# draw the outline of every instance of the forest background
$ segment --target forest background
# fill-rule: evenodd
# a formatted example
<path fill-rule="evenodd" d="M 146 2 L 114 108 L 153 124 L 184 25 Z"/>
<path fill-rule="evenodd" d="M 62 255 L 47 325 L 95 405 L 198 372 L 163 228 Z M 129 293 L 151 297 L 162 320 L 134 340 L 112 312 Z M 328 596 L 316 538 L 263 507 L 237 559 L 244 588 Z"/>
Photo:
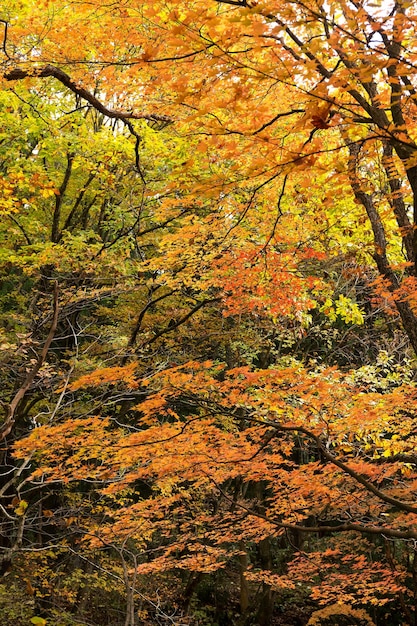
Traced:
<path fill-rule="evenodd" d="M 55 1 L 6 0 L 0 10 L 0 195 L 1 351 L 0 612 L 4 626 L 114 626 L 331 625 L 417 625 L 417 391 L 415 386 L 417 339 L 417 8 L 412 1 L 319 0 Z"/>

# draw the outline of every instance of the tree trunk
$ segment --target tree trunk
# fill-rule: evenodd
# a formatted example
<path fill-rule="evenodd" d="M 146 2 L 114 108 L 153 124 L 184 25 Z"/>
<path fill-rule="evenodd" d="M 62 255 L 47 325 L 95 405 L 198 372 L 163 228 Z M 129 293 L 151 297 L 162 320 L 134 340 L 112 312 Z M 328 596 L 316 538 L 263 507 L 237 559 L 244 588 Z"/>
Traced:
<path fill-rule="evenodd" d="M 243 542 L 240 542 L 240 546 L 241 552 L 239 556 L 239 563 L 240 585 L 240 611 L 241 615 L 245 614 L 249 606 L 249 586 L 247 581 L 245 577 L 245 573 L 247 569 L 248 565 L 248 556 Z"/>
<path fill-rule="evenodd" d="M 271 586 L 266 583 L 262 583 L 262 591 L 256 618 L 256 623 L 260 626 L 269 626 L 271 622 L 274 608 L 274 593 L 271 588 Z M 266 538 L 259 543 L 259 549 L 260 561 L 262 569 L 270 571 L 272 570 L 272 563 L 271 542 L 269 538 Z"/>

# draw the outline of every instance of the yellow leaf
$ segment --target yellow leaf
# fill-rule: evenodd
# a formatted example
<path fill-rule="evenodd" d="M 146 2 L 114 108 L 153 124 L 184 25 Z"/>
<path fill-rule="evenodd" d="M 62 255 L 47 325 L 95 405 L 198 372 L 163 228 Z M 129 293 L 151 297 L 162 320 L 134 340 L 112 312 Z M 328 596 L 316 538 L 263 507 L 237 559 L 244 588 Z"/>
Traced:
<path fill-rule="evenodd" d="M 28 506 L 28 504 L 25 500 L 21 500 L 18 506 L 14 511 L 15 514 L 19 516 L 23 516 L 25 513 Z"/>

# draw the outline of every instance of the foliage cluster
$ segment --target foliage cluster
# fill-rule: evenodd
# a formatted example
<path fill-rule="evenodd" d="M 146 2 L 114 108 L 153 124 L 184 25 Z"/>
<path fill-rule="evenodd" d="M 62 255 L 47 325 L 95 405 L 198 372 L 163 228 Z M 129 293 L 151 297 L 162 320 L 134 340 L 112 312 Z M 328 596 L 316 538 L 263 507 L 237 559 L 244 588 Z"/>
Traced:
<path fill-rule="evenodd" d="M 2 34 L 0 80 L 0 312 L 1 380 L 0 573 L 0 608 L 4 625 L 245 626 L 415 625 L 417 618 L 417 453 L 417 390 L 415 385 L 417 341 L 417 77 L 416 10 L 411 1 L 313 0 L 216 0 L 103 2 L 7 0 L 0 10 Z"/>

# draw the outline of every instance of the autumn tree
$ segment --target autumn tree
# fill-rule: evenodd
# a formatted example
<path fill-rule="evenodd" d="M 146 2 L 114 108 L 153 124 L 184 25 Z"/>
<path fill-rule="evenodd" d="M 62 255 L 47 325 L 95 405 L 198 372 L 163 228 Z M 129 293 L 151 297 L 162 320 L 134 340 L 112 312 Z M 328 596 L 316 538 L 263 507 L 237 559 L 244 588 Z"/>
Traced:
<path fill-rule="evenodd" d="M 253 2 L 235 1 L 205 3 L 148 5 L 100 9 L 100 4 L 78 6 L 74 14 L 69 4 L 50 14 L 48 35 L 43 34 L 44 8 L 41 3 L 38 11 L 28 4 L 4 14 L 4 80 L 21 80 L 31 76 L 58 81 L 110 119 L 118 119 L 135 134 L 136 118 L 163 124 L 174 120 L 180 132 L 200 137 L 200 148 L 209 154 L 209 172 L 198 175 L 199 185 L 227 198 L 229 189 L 241 188 L 240 202 L 232 201 L 236 218 L 259 199 L 260 192 L 267 190 L 269 198 L 277 196 L 288 173 L 301 169 L 308 178 L 314 164 L 325 173 L 322 184 L 336 184 L 343 194 L 350 192 L 367 216 L 373 239 L 373 255 L 382 281 L 392 296 L 412 345 L 417 347 L 412 295 L 415 270 L 414 211 L 416 184 L 414 167 L 413 110 L 413 47 L 411 35 L 415 18 L 414 8 L 408 1 L 368 8 L 353 2 L 337 2 L 327 7 L 314 3 Z M 106 96 L 116 102 L 123 100 L 123 108 L 106 106 Z M 182 172 L 189 172 L 193 159 L 181 163 Z M 32 31 L 27 33 L 24 22 L 29 11 Z M 395 253 L 400 238 L 403 253 Z M 238 154 L 238 164 L 231 166 Z"/>
<path fill-rule="evenodd" d="M 35 619 L 104 621 L 99 602 L 114 608 L 109 619 L 125 624 L 193 621 L 192 602 L 207 580 L 212 591 L 217 576 L 229 577 L 232 611 L 225 620 L 266 624 L 271 620 L 274 593 L 305 605 L 304 623 L 336 615 L 334 604 L 343 599 L 342 616 L 367 623 L 399 615 L 411 625 L 415 620 L 415 404 L 411 353 L 395 319 L 397 311 L 412 350 L 417 351 L 415 308 L 416 244 L 415 46 L 412 35 L 417 16 L 412 3 L 233 1 L 107 4 L 100 1 L 87 3 L 12 2 L 2 8 L 1 176 L 3 306 L 4 390 L 2 514 L 4 571 L 11 565 L 16 588 L 24 581 Z"/>

